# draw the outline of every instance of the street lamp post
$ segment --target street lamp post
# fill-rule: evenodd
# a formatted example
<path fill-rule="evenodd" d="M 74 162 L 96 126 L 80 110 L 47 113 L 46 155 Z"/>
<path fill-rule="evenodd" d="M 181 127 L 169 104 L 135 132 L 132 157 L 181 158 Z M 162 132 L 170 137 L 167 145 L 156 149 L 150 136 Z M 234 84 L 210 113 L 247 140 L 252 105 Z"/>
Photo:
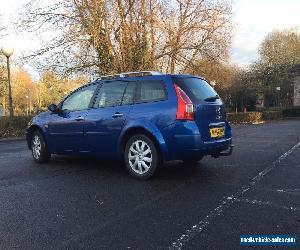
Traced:
<path fill-rule="evenodd" d="M 32 109 L 31 111 L 32 104 L 31 99 L 31 95 L 27 96 L 29 95 L 27 95 L 25 96 L 27 100 L 26 105 L 26 111 L 27 115 L 30 114 L 31 115 L 32 111 L 31 113 Z"/>
<path fill-rule="evenodd" d="M 12 92 L 11 87 L 10 67 L 9 59 L 13 52 L 14 52 L 13 48 L 6 47 L 2 47 L 1 49 L 1 53 L 2 51 L 3 55 L 5 55 L 7 59 L 7 63 L 8 79 L 9 100 L 9 104 L 10 118 L 12 118 L 14 116 L 13 109 Z"/>
<path fill-rule="evenodd" d="M 280 105 L 280 92 L 281 88 L 280 87 L 276 87 L 277 95 L 277 104 L 278 108 Z"/>
<path fill-rule="evenodd" d="M 27 117 L 29 113 L 29 99 L 28 101 L 29 97 L 29 96 L 26 95 L 25 98 L 26 96 L 26 113 Z"/>

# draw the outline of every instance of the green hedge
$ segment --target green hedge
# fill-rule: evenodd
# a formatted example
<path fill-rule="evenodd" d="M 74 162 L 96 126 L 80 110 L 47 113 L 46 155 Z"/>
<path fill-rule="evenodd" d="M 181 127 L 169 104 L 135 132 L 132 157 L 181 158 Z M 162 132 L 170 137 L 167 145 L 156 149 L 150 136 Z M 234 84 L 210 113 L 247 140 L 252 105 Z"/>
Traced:
<path fill-rule="evenodd" d="M 0 138 L 11 137 L 21 137 L 25 135 L 25 130 L 29 121 L 30 121 L 32 117 L 26 116 L 19 116 L 11 119 L 8 117 L 0 117 Z"/>
<path fill-rule="evenodd" d="M 262 112 L 247 112 L 245 113 L 227 113 L 227 118 L 229 122 L 234 123 L 258 123 L 263 121 L 263 116 Z"/>
<path fill-rule="evenodd" d="M 262 111 L 262 116 L 263 120 L 274 120 L 281 119 L 282 117 L 282 111 L 280 110 L 272 110 L 270 111 Z"/>
<path fill-rule="evenodd" d="M 282 110 L 282 113 L 283 117 L 300 117 L 300 107 L 292 107 L 290 108 L 286 108 Z"/>
<path fill-rule="evenodd" d="M 300 117 L 300 108 L 298 107 L 293 107 L 291 108 L 290 108 L 267 110 L 256 112 L 236 113 L 228 113 L 227 116 L 228 121 L 232 123 L 258 123 L 270 120 L 275 120 L 284 118 L 289 117 Z"/>
<path fill-rule="evenodd" d="M 253 112 L 239 113 L 228 113 L 227 116 L 228 121 L 232 123 L 259 123 L 264 121 L 271 120 L 281 119 L 282 117 L 282 111 L 280 110 L 274 110 L 270 111 Z"/>

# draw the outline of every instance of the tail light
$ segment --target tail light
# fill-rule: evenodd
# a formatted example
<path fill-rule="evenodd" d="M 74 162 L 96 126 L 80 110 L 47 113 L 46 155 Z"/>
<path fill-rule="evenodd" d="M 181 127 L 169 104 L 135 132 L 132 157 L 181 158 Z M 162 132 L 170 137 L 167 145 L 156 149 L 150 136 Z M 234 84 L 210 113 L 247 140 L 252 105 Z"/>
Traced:
<path fill-rule="evenodd" d="M 192 102 L 186 93 L 176 84 L 174 84 L 174 87 L 176 92 L 178 103 L 176 117 L 177 120 L 194 120 L 194 107 Z"/>

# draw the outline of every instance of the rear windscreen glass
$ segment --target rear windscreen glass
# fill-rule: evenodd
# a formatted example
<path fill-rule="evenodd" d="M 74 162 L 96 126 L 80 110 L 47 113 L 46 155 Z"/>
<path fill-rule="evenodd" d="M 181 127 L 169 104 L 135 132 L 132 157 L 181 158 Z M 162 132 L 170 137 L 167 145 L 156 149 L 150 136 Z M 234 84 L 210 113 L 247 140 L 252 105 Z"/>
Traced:
<path fill-rule="evenodd" d="M 218 94 L 216 92 L 206 81 L 199 78 L 193 77 L 173 77 L 173 82 L 179 86 L 192 100 L 193 101 L 200 101 L 204 100 L 208 98 L 214 97 Z"/>

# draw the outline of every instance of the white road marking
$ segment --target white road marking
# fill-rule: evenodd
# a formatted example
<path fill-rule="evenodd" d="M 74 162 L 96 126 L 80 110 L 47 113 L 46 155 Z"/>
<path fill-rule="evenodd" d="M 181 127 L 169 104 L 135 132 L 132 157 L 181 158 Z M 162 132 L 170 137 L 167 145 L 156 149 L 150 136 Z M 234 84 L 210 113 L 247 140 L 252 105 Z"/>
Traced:
<path fill-rule="evenodd" d="M 277 192 L 282 193 L 300 193 L 300 189 L 280 189 L 276 190 Z"/>
<path fill-rule="evenodd" d="M 283 206 L 269 201 L 254 200 L 246 199 L 235 199 L 235 201 L 239 202 L 243 202 L 255 205 L 259 205 L 268 206 L 274 208 L 278 208 L 282 209 L 289 210 L 296 212 L 300 212 L 300 208 L 296 207 Z"/>
<path fill-rule="evenodd" d="M 248 185 L 242 187 L 234 194 L 221 201 L 217 207 L 210 211 L 208 215 L 196 224 L 190 228 L 186 230 L 186 232 L 181 235 L 177 240 L 172 243 L 169 249 L 179 250 L 196 235 L 202 232 L 204 228 L 206 228 L 210 223 L 212 219 L 222 214 L 224 210 L 230 206 L 233 202 L 241 197 L 248 191 L 252 189 L 257 183 L 261 181 L 263 177 L 273 170 L 278 164 L 286 158 L 296 149 L 300 146 L 300 142 L 293 146 L 293 147 L 283 154 L 268 167 L 259 173 L 252 179 Z"/>

